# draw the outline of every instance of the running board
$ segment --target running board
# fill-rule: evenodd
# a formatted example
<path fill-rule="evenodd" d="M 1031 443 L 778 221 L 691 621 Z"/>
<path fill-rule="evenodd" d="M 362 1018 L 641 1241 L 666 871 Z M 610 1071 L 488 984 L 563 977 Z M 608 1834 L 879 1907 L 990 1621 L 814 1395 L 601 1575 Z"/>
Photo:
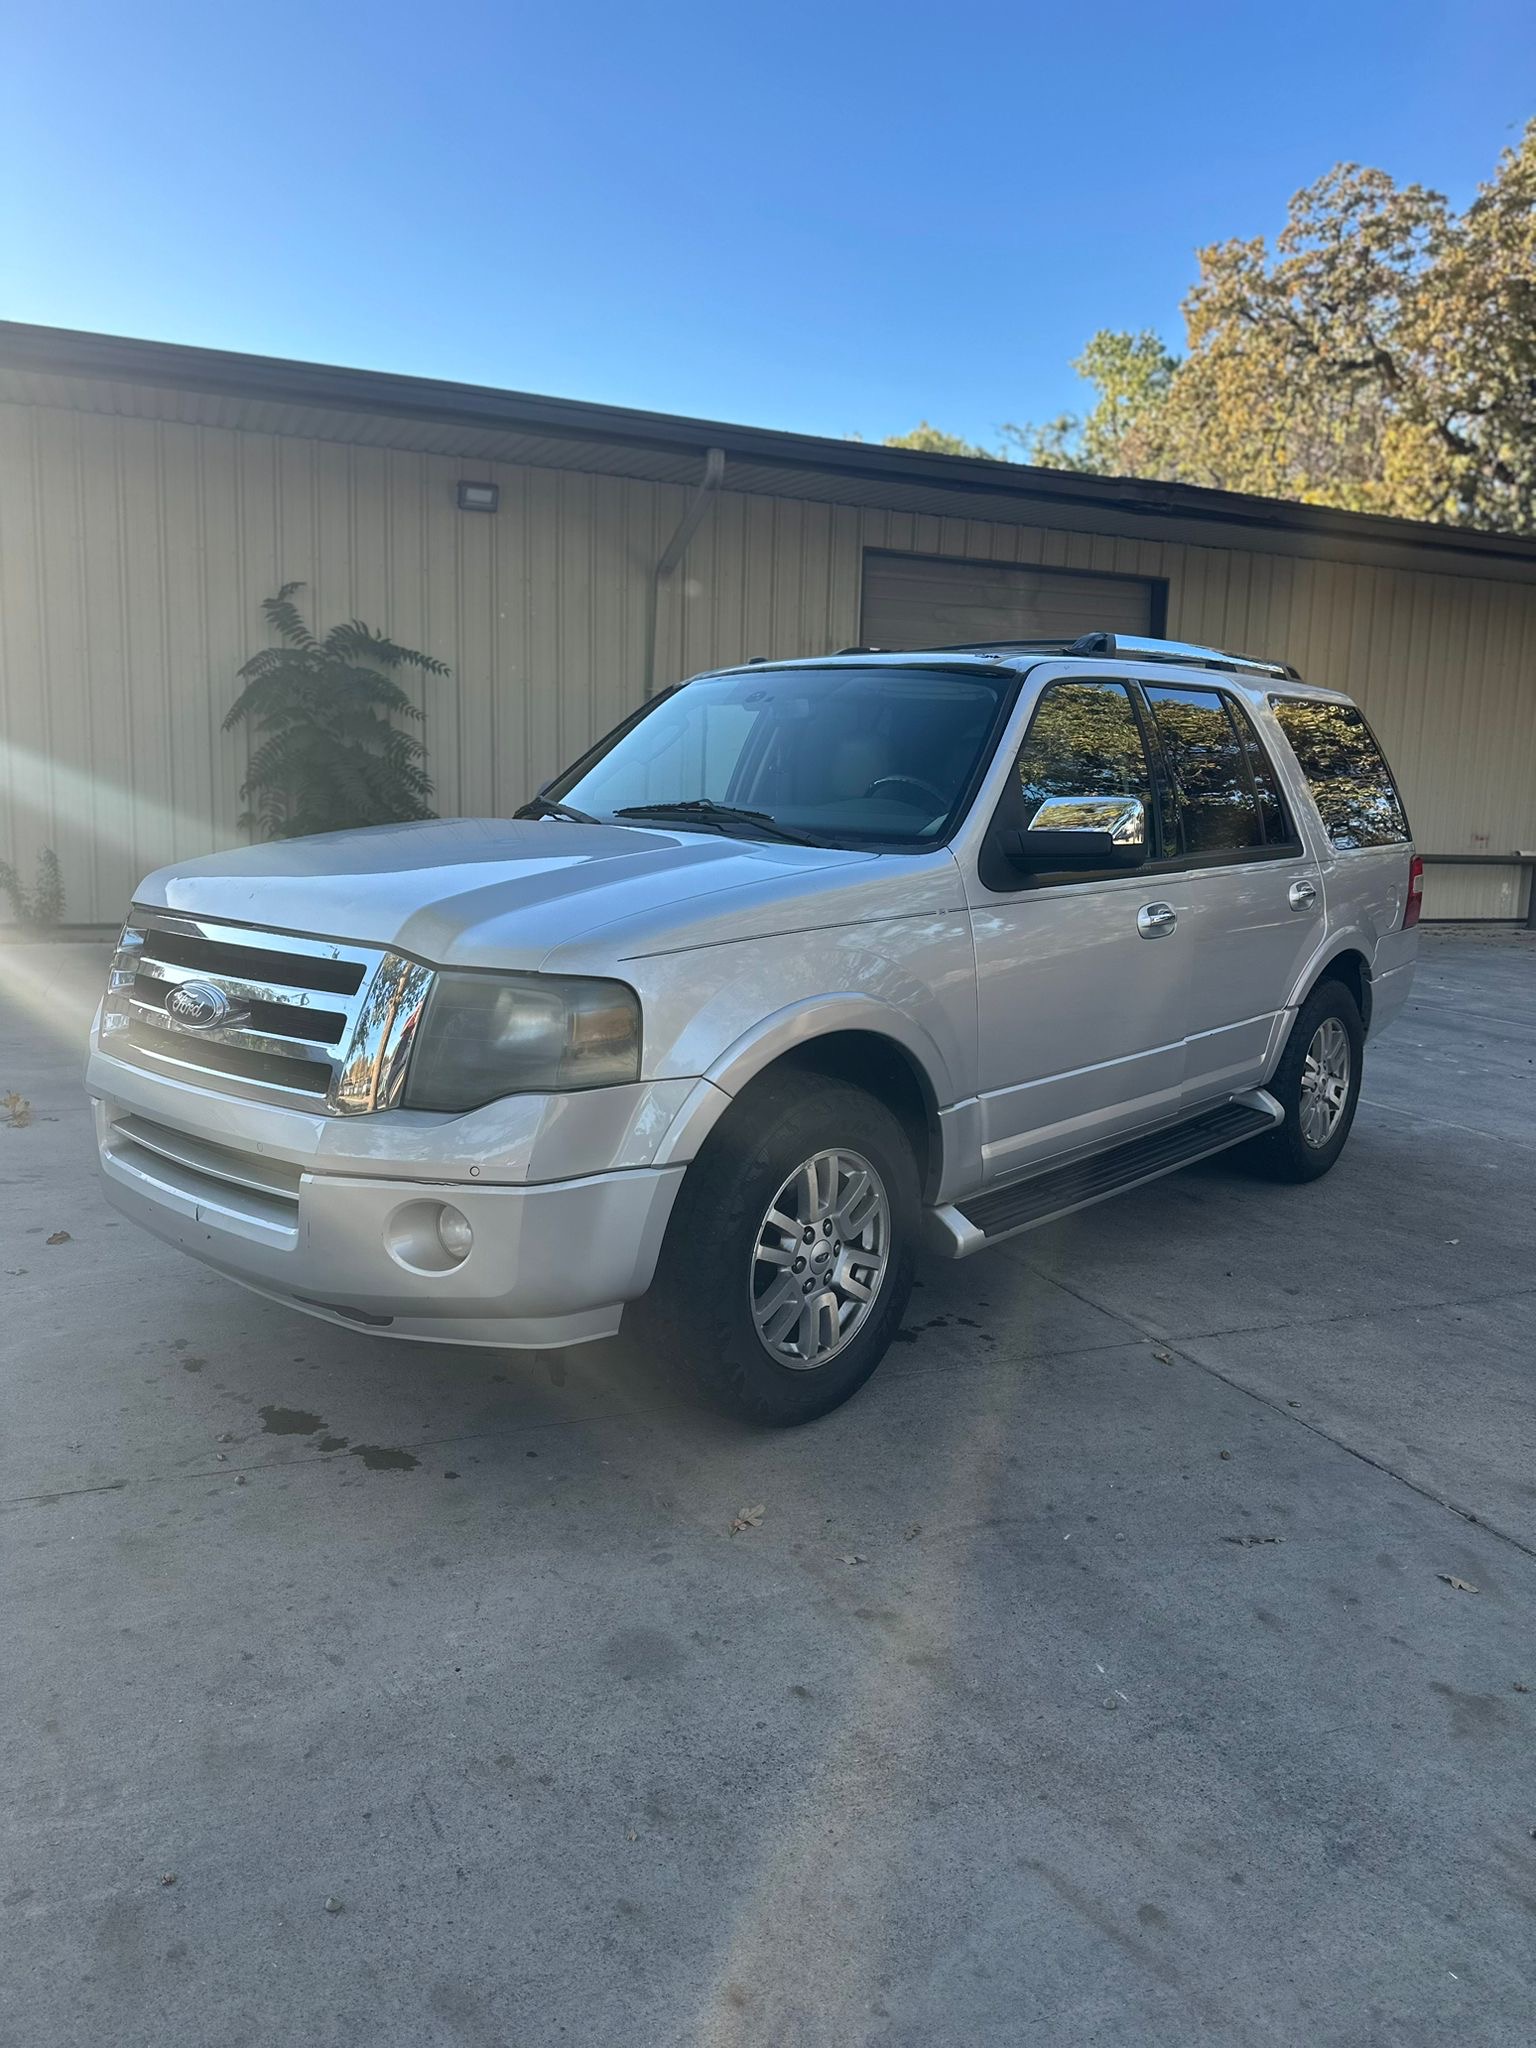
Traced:
<path fill-rule="evenodd" d="M 1283 1107 L 1263 1089 L 1250 1091 L 1195 1117 L 1022 1180 L 926 1212 L 928 1249 L 960 1259 L 1014 1234 L 1031 1229 L 1155 1179 L 1266 1132 L 1284 1121 Z"/>

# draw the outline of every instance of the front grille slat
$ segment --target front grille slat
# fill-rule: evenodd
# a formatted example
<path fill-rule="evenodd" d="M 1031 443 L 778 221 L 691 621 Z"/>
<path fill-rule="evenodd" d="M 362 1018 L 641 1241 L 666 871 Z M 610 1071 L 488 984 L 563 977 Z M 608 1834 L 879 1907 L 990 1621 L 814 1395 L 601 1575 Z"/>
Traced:
<path fill-rule="evenodd" d="M 145 945 L 136 963 L 136 975 L 141 985 L 150 980 L 168 990 L 189 981 L 213 979 L 229 996 L 244 1005 L 259 1003 L 275 1005 L 287 1012 L 306 1012 L 317 1018 L 349 1021 L 348 1007 L 334 999 L 334 992 L 320 992 L 270 976 L 239 976 L 222 969 L 192 968 L 167 960 L 158 946 Z"/>
<path fill-rule="evenodd" d="M 312 953 L 301 949 L 283 935 L 253 935 L 242 939 L 213 938 L 160 923 L 152 915 L 135 921 L 145 932 L 145 953 L 168 965 L 192 970 L 196 974 L 219 981 L 231 976 L 261 983 L 281 982 L 296 989 L 348 996 L 357 994 L 369 969 L 367 959 L 335 956 L 337 949 L 329 947 Z"/>
<path fill-rule="evenodd" d="M 339 1050 L 350 1022 L 346 1013 L 283 1003 L 263 998 L 239 999 L 239 984 L 220 982 L 223 991 L 237 1001 L 242 1022 L 195 1033 L 197 1037 L 242 1044 L 307 1057 L 323 1056 L 303 1049 L 312 1046 Z M 174 986 L 141 967 L 135 979 L 132 1000 L 137 1010 L 160 1012 L 167 1029 L 177 1029 L 173 1020 L 164 1017 L 167 996 Z"/>
<path fill-rule="evenodd" d="M 316 1106 L 324 1100 L 333 1071 L 331 1062 L 258 1052 L 209 1038 L 165 1030 L 136 1020 L 125 1035 L 127 1046 L 160 1071 L 173 1071 L 185 1076 L 230 1077 L 264 1085 L 268 1089 L 308 1095 Z M 113 1040 L 114 1050 L 122 1047 L 123 1039 Z"/>
<path fill-rule="evenodd" d="M 129 1141 L 134 1147 L 211 1179 L 289 1202 L 298 1200 L 303 1171 L 300 1167 L 269 1156 L 249 1154 L 181 1132 L 136 1114 L 118 1116 L 111 1127 L 114 1145 Z"/>

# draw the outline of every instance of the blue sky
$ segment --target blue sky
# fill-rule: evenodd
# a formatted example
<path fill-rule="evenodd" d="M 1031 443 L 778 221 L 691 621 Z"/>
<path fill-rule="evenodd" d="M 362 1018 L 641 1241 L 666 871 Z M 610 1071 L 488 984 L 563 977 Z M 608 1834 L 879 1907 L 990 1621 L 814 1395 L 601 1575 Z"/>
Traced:
<path fill-rule="evenodd" d="M 1347 158 L 1466 197 L 1536 108 L 1536 11 L 1527 0 L 1393 0 L 1393 4 L 1060 5 L 766 4 L 506 6 L 181 5 L 61 2 L 12 11 L 0 106 L 0 312 L 13 318 L 431 375 L 828 434 L 900 432 L 923 416 L 984 441 L 1002 420 L 1049 416 L 1079 399 L 1069 359 L 1097 326 L 1156 327 L 1173 340 L 1199 243 L 1275 230 L 1291 191 Z"/>

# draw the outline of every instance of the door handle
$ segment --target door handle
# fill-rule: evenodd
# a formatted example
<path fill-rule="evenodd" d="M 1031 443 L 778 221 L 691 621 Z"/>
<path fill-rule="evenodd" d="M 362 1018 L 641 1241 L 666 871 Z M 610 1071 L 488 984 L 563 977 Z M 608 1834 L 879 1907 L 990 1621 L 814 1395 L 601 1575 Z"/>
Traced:
<path fill-rule="evenodd" d="M 1150 939 L 1159 938 L 1173 933 L 1177 923 L 1177 914 L 1172 905 L 1165 902 L 1155 902 L 1143 906 L 1137 913 L 1137 927 L 1141 936 Z"/>
<path fill-rule="evenodd" d="M 1317 900 L 1317 890 L 1311 881 L 1303 879 L 1293 883 L 1289 890 L 1289 901 L 1291 909 L 1298 912 L 1310 911 L 1315 905 Z"/>

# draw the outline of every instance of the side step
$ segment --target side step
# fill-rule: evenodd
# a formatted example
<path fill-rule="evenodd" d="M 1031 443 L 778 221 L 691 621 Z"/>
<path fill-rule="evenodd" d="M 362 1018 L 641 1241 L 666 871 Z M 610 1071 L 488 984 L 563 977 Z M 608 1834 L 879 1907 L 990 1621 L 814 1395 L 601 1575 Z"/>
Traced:
<path fill-rule="evenodd" d="M 1283 1121 L 1282 1106 L 1263 1090 L 1254 1090 L 1197 1116 L 1026 1179 L 966 1198 L 962 1203 L 928 1212 L 930 1247 L 952 1257 L 964 1257 L 1010 1235 L 1038 1226 L 1162 1176 L 1270 1130 Z"/>

